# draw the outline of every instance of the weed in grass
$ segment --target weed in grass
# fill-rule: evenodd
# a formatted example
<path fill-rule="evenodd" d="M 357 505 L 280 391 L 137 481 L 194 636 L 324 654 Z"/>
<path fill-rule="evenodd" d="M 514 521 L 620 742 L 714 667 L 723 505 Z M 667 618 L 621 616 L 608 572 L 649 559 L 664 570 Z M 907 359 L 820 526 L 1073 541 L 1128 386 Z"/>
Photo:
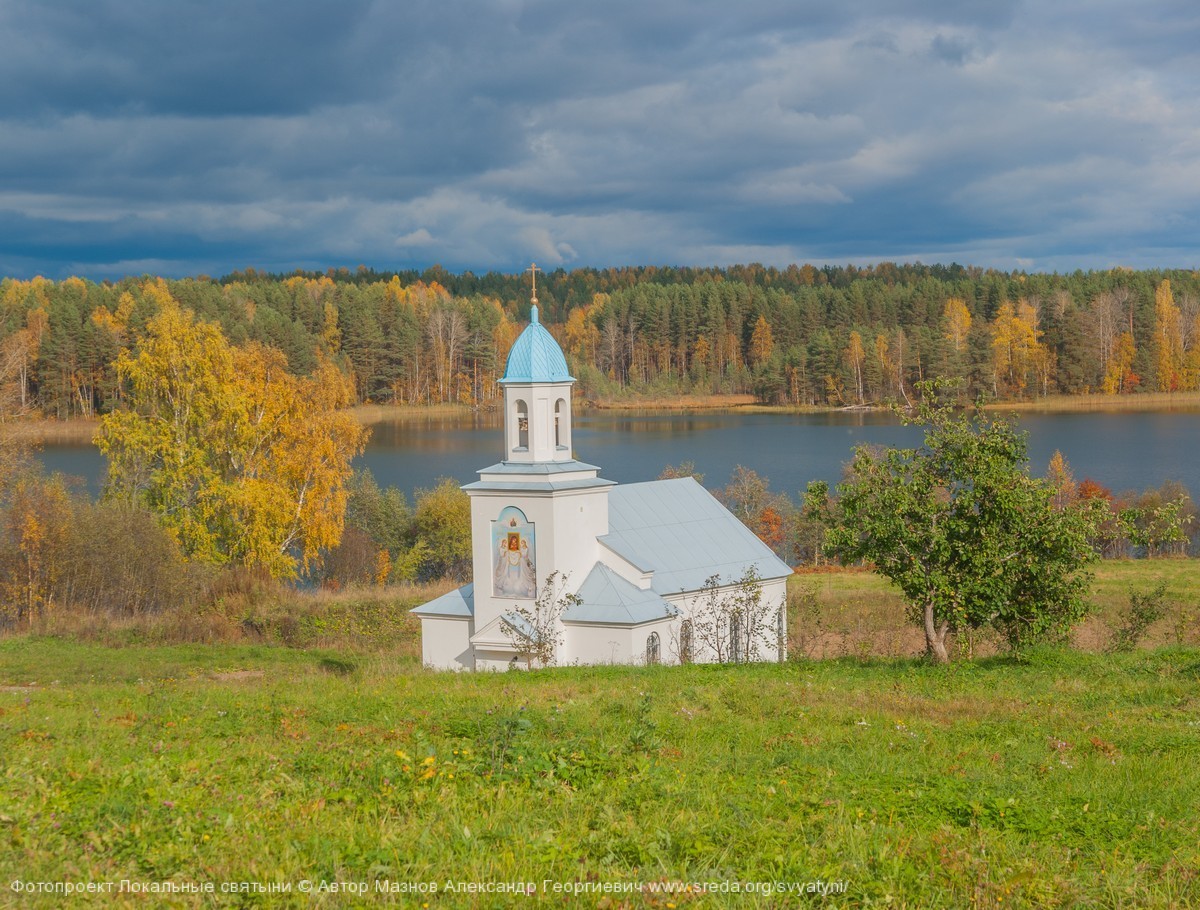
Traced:
<path fill-rule="evenodd" d="M 791 585 L 788 590 L 789 630 L 789 653 L 795 656 L 806 657 L 817 657 L 816 649 L 822 633 L 822 607 L 818 598 L 818 589 L 811 583 L 798 582 Z"/>
<path fill-rule="evenodd" d="M 1153 590 L 1145 592 L 1129 591 L 1129 607 L 1124 613 L 1119 625 L 1114 629 L 1107 650 L 1111 653 L 1129 652 L 1135 649 L 1145 636 L 1150 627 L 1167 613 L 1167 606 L 1165 602 L 1166 584 L 1161 582 Z"/>
<path fill-rule="evenodd" d="M 319 662 L 320 667 L 327 672 L 342 676 L 349 676 L 355 673 L 358 668 L 357 663 L 353 660 L 336 657 L 322 657 Z"/>
<path fill-rule="evenodd" d="M 1197 632 L 1200 628 L 1200 623 L 1197 623 L 1197 611 L 1195 606 L 1179 604 L 1171 620 L 1172 639 L 1177 647 L 1197 643 Z"/>
<path fill-rule="evenodd" d="M 528 717 L 507 712 L 493 718 L 490 723 L 481 724 L 481 729 L 476 739 L 476 748 L 481 755 L 485 757 L 488 771 L 492 777 L 497 778 L 514 771 L 516 765 L 524 763 L 525 758 L 519 747 L 522 740 L 532 729 L 532 724 Z"/>
<path fill-rule="evenodd" d="M 642 692 L 639 696 L 634 722 L 630 730 L 628 745 L 629 751 L 646 753 L 658 749 L 662 741 L 656 736 L 657 726 L 651 715 L 652 699 L 649 693 Z"/>

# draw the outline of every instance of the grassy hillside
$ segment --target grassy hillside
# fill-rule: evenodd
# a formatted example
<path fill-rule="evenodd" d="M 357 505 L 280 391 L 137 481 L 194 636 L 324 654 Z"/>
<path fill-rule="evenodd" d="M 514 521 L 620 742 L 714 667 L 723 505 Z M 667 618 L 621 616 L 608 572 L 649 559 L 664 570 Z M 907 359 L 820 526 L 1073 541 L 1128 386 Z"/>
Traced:
<path fill-rule="evenodd" d="M 790 654 L 815 658 L 848 656 L 867 657 L 898 657 L 919 655 L 923 649 L 923 635 L 914 624 L 907 622 L 902 598 L 886 579 L 868 571 L 804 573 L 791 578 L 791 607 L 789 615 Z M 1121 625 L 1128 607 L 1130 591 L 1149 592 L 1162 582 L 1166 587 L 1166 614 L 1147 631 L 1145 645 L 1200 647 L 1200 559 L 1160 559 L 1156 560 L 1104 560 L 1093 567 L 1095 577 L 1091 592 L 1093 613 L 1072 632 L 1071 644 L 1084 651 L 1101 651 L 1109 644 L 1113 630 Z M 997 654 L 999 643 L 985 632 L 959 636 L 955 642 L 956 656 Z"/>
<path fill-rule="evenodd" d="M 785 665 L 665 668 L 579 668 L 501 675 L 446 675 L 417 670 L 411 657 L 245 646 L 109 646 L 30 636 L 0 641 L 0 881 L 212 882 L 215 895 L 172 898 L 177 905 L 254 903 L 219 891 L 226 882 L 288 885 L 292 893 L 264 898 L 263 905 L 343 906 L 346 894 L 299 894 L 299 883 L 437 882 L 439 895 L 395 895 L 398 906 L 528 906 L 525 898 L 445 893 L 445 882 L 529 882 L 557 903 L 554 881 L 580 888 L 639 886 L 647 890 L 609 896 L 591 890 L 582 906 L 773 906 L 829 902 L 902 906 L 1063 907 L 1185 906 L 1200 902 L 1200 650 L 1169 649 L 1112 657 L 1069 651 L 1043 651 L 1020 663 L 999 657 L 939 669 L 908 660 L 796 662 Z M 810 882 L 846 882 L 846 893 L 825 898 L 652 892 L 673 883 Z M 21 894 L 20 905 L 62 906 L 62 896 Z M 147 905 L 142 896 L 113 894 L 121 903 Z"/>
<path fill-rule="evenodd" d="M 120 646 L 135 644 L 272 644 L 373 654 L 381 652 L 419 664 L 421 654 L 419 623 L 406 611 L 449 590 L 449 584 L 304 592 L 249 583 L 244 587 L 231 590 L 197 610 L 119 617 L 58 611 L 38 620 L 31 632 Z M 796 657 L 916 657 L 923 652 L 923 638 L 918 628 L 907 621 L 901 597 L 883 577 L 864 571 L 820 571 L 793 576 L 789 586 L 789 653 Z M 1092 597 L 1095 612 L 1077 628 L 1071 643 L 1083 650 L 1102 650 L 1123 618 L 1131 590 L 1146 592 L 1162 581 L 1167 587 L 1168 614 L 1148 630 L 1146 645 L 1200 646 L 1200 559 L 1109 560 L 1096 565 Z M 963 636 L 955 643 L 956 656 L 996 654 L 997 643 L 984 634 Z"/>

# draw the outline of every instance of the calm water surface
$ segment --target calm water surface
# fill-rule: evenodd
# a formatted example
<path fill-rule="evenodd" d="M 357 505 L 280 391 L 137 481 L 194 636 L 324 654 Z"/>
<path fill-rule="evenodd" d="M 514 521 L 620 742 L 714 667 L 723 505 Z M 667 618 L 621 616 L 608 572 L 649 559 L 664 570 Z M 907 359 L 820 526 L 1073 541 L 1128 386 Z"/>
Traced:
<path fill-rule="evenodd" d="M 815 478 L 836 484 L 854 446 L 861 444 L 915 445 L 920 431 L 902 426 L 887 413 L 845 413 L 797 415 L 728 413 L 644 414 L 597 412 L 577 415 L 574 441 L 577 458 L 601 467 L 601 476 L 625 483 L 654 479 L 666 465 L 692 460 L 710 488 L 724 486 L 736 465 L 745 465 L 768 477 L 772 488 L 794 496 Z M 1029 414 L 1019 423 L 1028 433 L 1032 470 L 1042 475 L 1055 448 L 1063 451 L 1077 479 L 1089 477 L 1115 490 L 1138 489 L 1175 479 L 1200 495 L 1200 412 Z M 475 472 L 502 458 L 500 415 L 484 414 L 448 418 L 410 419 L 373 425 L 371 440 L 357 464 L 370 469 L 382 486 L 394 485 L 408 492 L 448 475 L 462 484 L 476 479 Z M 41 455 L 47 468 L 83 478 L 82 482 L 94 494 L 100 489 L 105 462 L 91 445 L 47 445 Z"/>

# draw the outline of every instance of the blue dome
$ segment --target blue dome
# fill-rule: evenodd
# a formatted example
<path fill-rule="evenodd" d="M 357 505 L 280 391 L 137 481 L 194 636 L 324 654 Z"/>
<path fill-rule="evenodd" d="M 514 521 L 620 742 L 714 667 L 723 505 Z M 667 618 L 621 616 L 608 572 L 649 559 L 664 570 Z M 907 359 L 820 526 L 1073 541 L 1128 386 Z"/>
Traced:
<path fill-rule="evenodd" d="M 531 321 L 515 342 L 509 354 L 504 377 L 499 381 L 516 383 L 539 382 L 560 382 L 575 381 L 570 375 L 564 356 L 557 342 L 539 322 L 537 309 L 534 305 L 531 309 Z"/>

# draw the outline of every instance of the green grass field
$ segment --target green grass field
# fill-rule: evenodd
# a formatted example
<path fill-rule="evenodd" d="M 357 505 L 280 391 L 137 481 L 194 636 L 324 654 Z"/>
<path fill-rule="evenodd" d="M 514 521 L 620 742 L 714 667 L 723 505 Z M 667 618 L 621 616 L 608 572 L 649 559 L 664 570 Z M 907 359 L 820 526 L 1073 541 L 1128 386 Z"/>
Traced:
<path fill-rule="evenodd" d="M 1200 584 L 1195 560 L 1101 564 L 1090 640 L 1022 657 L 984 656 L 940 669 L 907 656 L 921 645 L 885 582 L 867 573 L 797 576 L 791 623 L 792 653 L 832 656 L 782 665 L 664 668 L 571 668 L 499 675 L 434 674 L 420 669 L 415 627 L 395 595 L 319 596 L 298 605 L 247 600 L 223 614 L 106 624 L 63 618 L 58 629 L 0 639 L 0 907 L 116 906 L 520 906 L 529 898 L 445 889 L 532 882 L 536 897 L 553 905 L 627 907 L 850 905 L 1001 907 L 1200 906 L 1200 652 L 1193 609 Z M 1174 609 L 1148 636 L 1155 648 L 1114 656 L 1100 652 L 1132 586 L 1142 591 L 1165 579 Z M 112 890 L 96 896 L 12 889 L 82 883 Z M 779 893 L 816 882 L 844 884 L 845 893 Z M 437 892 L 412 894 L 401 890 L 421 883 Z"/>
<path fill-rule="evenodd" d="M 998 658 L 938 668 L 908 660 L 795 662 L 784 665 L 665 668 L 576 668 L 502 675 L 447 675 L 417 670 L 411 659 L 249 646 L 105 646 L 38 637 L 0 642 L 0 905 L 51 906 L 111 903 L 146 906 L 145 895 L 113 893 L 100 898 L 10 892 L 10 882 L 212 883 L 213 895 L 173 895 L 171 905 L 345 906 L 367 900 L 355 894 L 299 893 L 300 882 L 367 884 L 369 898 L 409 906 L 487 907 L 527 904 L 525 897 L 445 893 L 445 882 L 534 882 L 541 898 L 563 903 L 547 880 L 582 888 L 740 882 L 846 882 L 844 895 L 586 893 L 582 906 L 774 906 L 816 903 L 905 906 L 1062 907 L 1188 906 L 1200 901 L 1200 651 L 1174 648 L 1112 657 L 1068 651 L 1042 651 L 1021 662 Z M 437 882 L 437 895 L 379 894 L 376 883 Z M 292 886 L 289 895 L 222 895 L 228 885 Z"/>

